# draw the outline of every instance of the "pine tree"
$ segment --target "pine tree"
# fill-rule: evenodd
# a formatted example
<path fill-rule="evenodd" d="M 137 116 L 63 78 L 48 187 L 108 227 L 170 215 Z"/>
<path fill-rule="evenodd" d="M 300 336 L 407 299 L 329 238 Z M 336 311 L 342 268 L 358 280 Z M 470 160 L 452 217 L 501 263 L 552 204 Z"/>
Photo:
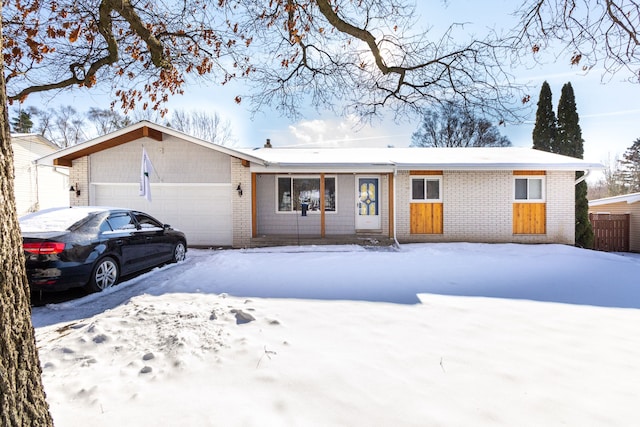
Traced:
<path fill-rule="evenodd" d="M 640 192 L 640 137 L 633 142 L 633 143 L 625 152 L 623 155 L 623 159 L 619 161 L 620 167 L 620 177 L 623 183 L 623 186 L 626 192 L 630 193 L 635 192 Z"/>
<path fill-rule="evenodd" d="M 33 122 L 31 118 L 31 114 L 28 111 L 20 110 L 17 117 L 14 117 L 11 121 L 11 125 L 13 132 L 20 133 L 30 133 L 33 126 Z"/>
<path fill-rule="evenodd" d="M 556 134 L 557 121 L 553 109 L 551 88 L 545 80 L 542 85 L 537 105 L 536 120 L 533 132 L 533 148 L 554 153 L 554 142 Z"/>
<path fill-rule="evenodd" d="M 561 96 L 559 102 L 557 112 L 557 121 L 558 125 L 557 129 L 555 149 L 556 153 L 577 158 L 583 158 L 584 151 L 583 142 L 577 109 L 573 89 L 570 83 L 566 83 L 562 88 Z M 575 236 L 575 240 L 576 246 L 587 248 L 593 247 L 594 236 L 591 224 L 588 217 L 587 185 L 585 180 L 576 185 L 575 194 L 575 219 L 576 223 Z M 582 177 L 584 173 L 581 171 L 576 172 L 576 179 Z"/>

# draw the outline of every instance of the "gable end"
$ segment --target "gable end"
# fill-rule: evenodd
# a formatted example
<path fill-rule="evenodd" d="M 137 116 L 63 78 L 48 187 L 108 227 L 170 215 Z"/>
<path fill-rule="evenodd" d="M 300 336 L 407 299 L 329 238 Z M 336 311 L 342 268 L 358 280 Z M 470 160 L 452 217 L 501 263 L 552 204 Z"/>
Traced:
<path fill-rule="evenodd" d="M 147 126 L 143 126 L 143 127 L 136 129 L 98 144 L 91 146 L 59 158 L 53 160 L 53 164 L 56 166 L 72 167 L 72 161 L 79 158 L 107 149 L 115 147 L 144 137 L 148 137 L 158 141 L 163 141 L 163 134 L 160 130 L 153 129 Z"/>

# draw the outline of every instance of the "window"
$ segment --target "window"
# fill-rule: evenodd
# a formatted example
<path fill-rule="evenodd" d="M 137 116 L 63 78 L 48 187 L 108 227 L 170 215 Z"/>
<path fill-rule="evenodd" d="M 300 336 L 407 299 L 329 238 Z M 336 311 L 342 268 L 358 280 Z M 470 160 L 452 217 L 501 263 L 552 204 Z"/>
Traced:
<path fill-rule="evenodd" d="M 320 177 L 287 177 L 277 177 L 277 212 L 285 212 L 300 211 L 302 203 L 306 203 L 308 207 L 308 212 L 319 212 L 321 200 L 320 195 Z M 324 177 L 324 207 L 327 212 L 336 212 L 336 177 Z"/>
<path fill-rule="evenodd" d="M 528 178 L 520 177 L 515 179 L 515 186 L 514 184 L 515 192 L 514 197 L 516 201 L 535 201 L 537 202 L 544 201 L 544 178 L 540 177 L 535 177 Z"/>
<path fill-rule="evenodd" d="M 142 229 L 146 230 L 153 229 L 163 229 L 163 225 L 153 218 L 147 215 L 140 213 L 134 213 L 136 220 Z"/>
<path fill-rule="evenodd" d="M 440 177 L 430 177 L 411 178 L 411 183 L 412 201 L 439 202 L 442 200 L 440 191 L 442 178 Z"/>
<path fill-rule="evenodd" d="M 122 213 L 116 213 L 111 215 L 107 220 L 112 230 L 130 230 L 136 228 L 132 218 L 128 213 L 124 212 Z"/>

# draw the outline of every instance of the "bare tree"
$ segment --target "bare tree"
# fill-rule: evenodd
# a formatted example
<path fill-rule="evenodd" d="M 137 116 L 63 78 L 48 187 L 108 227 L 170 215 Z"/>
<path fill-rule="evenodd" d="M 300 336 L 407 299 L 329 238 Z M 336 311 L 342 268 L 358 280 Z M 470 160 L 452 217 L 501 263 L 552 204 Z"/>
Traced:
<path fill-rule="evenodd" d="M 166 124 L 180 131 L 198 138 L 220 145 L 229 145 L 235 142 L 231 128 L 231 124 L 229 120 L 222 120 L 220 116 L 217 112 L 210 113 L 205 111 L 196 111 L 174 110 L 171 114 L 171 120 Z"/>
<path fill-rule="evenodd" d="M 510 44 L 493 35 L 480 40 L 464 34 L 463 26 L 453 25 L 443 34 L 433 34 L 426 29 L 416 28 L 414 6 L 405 0 L 332 1 L 328 0 L 275 0 L 267 4 L 258 0 L 229 0 L 217 2 L 217 6 L 203 0 L 187 0 L 179 3 L 108 0 L 62 1 L 44 2 L 27 15 L 10 0 L 5 14 L 9 23 L 6 32 L 12 54 L 7 57 L 7 82 L 10 100 L 22 100 L 32 93 L 78 86 L 111 85 L 122 108 L 129 111 L 137 107 L 160 109 L 169 95 L 182 93 L 185 83 L 201 76 L 223 83 L 244 78 L 249 88 L 251 106 L 255 112 L 268 106 L 290 116 L 299 115 L 301 98 L 319 108 L 326 108 L 341 102 L 345 111 L 365 118 L 392 111 L 403 114 L 444 99 L 457 97 L 489 114 L 512 119 L 519 100 L 517 86 L 502 63 Z M 135 81 L 146 82 L 138 86 L 131 84 Z M 242 102 L 241 93 L 235 100 Z"/>
<path fill-rule="evenodd" d="M 73 146 L 88 139 L 85 130 L 86 124 L 82 115 L 78 113 L 76 109 L 69 105 L 61 106 L 55 111 L 53 123 L 48 132 L 45 136 L 51 141 L 55 143 L 62 148 Z"/>
<path fill-rule="evenodd" d="M 521 22 L 514 44 L 517 50 L 527 50 L 535 54 L 558 47 L 560 47 L 559 57 L 587 72 L 597 67 L 604 68 L 603 79 L 608 79 L 622 71 L 626 71 L 627 79 L 635 83 L 640 82 L 640 2 L 633 0 L 526 0 L 517 12 Z"/>
<path fill-rule="evenodd" d="M 88 120 L 94 125 L 97 135 L 104 135 L 131 124 L 131 120 L 127 117 L 112 109 L 103 109 L 91 107 L 86 114 Z"/>
<path fill-rule="evenodd" d="M 620 168 L 620 163 L 619 158 L 617 155 L 613 160 L 609 157 L 606 162 L 602 162 L 605 166 L 602 177 L 596 183 L 588 185 L 588 199 L 591 200 L 602 198 L 615 196 L 627 193 L 624 183 L 624 178 Z"/>
<path fill-rule="evenodd" d="M 476 147 L 509 146 L 512 144 L 507 137 L 500 134 L 499 130 L 487 119 L 477 117 L 473 112 L 453 102 L 449 102 L 441 105 L 436 108 L 425 111 L 418 129 L 413 133 L 411 146 L 420 147 Z"/>

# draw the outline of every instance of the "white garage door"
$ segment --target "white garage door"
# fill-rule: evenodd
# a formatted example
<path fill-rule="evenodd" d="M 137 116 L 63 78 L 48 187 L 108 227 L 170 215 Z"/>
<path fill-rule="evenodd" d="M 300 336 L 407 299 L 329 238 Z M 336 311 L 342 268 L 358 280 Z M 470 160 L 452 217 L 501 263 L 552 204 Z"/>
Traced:
<path fill-rule="evenodd" d="M 185 233 L 188 245 L 209 246 L 230 246 L 232 242 L 231 184 L 151 184 L 152 201 L 148 202 L 145 198 L 139 196 L 139 184 L 92 183 L 91 204 L 95 205 L 119 207 L 138 210 L 146 212 L 160 220 Z"/>

